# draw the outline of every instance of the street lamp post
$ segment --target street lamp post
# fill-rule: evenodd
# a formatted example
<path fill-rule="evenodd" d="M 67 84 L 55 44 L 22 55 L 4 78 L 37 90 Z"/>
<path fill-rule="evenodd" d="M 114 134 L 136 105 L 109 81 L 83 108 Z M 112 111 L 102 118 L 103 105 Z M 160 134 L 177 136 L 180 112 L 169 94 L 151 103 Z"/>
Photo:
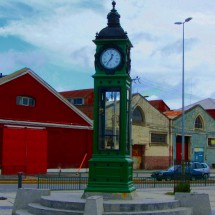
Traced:
<path fill-rule="evenodd" d="M 175 24 L 179 25 L 183 25 L 183 32 L 182 49 L 182 160 L 183 162 L 185 158 L 184 151 L 185 140 L 184 129 L 184 24 L 189 21 L 193 19 L 191 17 L 184 19 L 184 22 L 175 22 Z"/>

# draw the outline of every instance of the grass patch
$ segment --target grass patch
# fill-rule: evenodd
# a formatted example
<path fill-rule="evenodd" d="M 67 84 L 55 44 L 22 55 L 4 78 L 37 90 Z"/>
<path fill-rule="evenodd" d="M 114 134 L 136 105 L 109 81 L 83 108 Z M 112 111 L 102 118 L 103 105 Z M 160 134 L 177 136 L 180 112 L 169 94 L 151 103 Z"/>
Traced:
<path fill-rule="evenodd" d="M 165 193 L 165 195 L 175 195 L 175 193 L 173 192 L 169 192 Z"/>

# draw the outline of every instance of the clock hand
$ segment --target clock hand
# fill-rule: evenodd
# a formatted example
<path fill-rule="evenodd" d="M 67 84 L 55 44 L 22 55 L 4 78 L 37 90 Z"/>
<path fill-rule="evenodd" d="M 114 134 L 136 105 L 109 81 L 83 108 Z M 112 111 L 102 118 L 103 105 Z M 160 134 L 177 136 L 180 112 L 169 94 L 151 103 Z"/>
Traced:
<path fill-rule="evenodd" d="M 106 65 L 108 65 L 108 63 L 112 60 L 113 56 L 113 54 L 111 54 L 111 56 Z"/>

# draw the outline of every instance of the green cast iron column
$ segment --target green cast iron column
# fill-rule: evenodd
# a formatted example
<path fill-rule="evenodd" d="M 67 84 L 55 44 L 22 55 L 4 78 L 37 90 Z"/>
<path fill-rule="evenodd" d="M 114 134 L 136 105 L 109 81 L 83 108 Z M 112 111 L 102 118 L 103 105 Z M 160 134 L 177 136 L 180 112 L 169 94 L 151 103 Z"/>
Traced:
<path fill-rule="evenodd" d="M 127 35 L 122 28 L 119 21 L 120 16 L 115 9 L 115 2 L 113 1 L 113 8 L 108 15 L 108 26 L 100 31 L 96 36 L 94 42 L 96 45 L 95 64 L 94 85 L 94 128 L 93 151 L 93 155 L 89 162 L 89 176 L 88 185 L 84 193 L 94 192 L 98 193 L 132 193 L 135 189 L 132 178 L 133 170 L 133 162 L 130 156 L 131 152 L 131 139 L 130 134 L 131 118 L 130 114 L 131 96 L 130 60 L 130 50 L 132 45 Z"/>

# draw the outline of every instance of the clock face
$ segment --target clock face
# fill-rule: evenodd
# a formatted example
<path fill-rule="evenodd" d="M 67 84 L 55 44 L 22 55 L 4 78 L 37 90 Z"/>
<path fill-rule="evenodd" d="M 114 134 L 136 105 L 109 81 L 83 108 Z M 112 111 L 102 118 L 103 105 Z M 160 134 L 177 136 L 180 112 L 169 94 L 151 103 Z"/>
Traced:
<path fill-rule="evenodd" d="M 106 49 L 101 53 L 100 58 L 100 62 L 101 64 L 104 68 L 112 70 L 116 68 L 120 65 L 122 59 L 121 54 L 117 49 L 113 48 L 108 48 Z"/>

